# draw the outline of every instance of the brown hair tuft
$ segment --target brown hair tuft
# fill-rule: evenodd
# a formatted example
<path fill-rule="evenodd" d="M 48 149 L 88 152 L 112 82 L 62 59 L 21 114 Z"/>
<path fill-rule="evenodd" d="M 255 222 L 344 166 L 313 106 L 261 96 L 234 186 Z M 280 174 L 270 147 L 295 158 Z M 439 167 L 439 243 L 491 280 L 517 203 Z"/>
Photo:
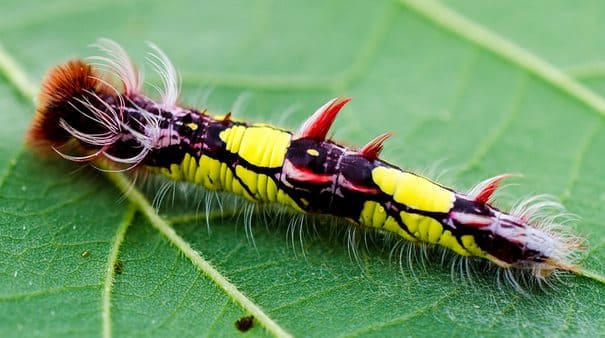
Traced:
<path fill-rule="evenodd" d="M 71 136 L 60 126 L 59 121 L 76 112 L 74 107 L 69 104 L 75 98 L 79 98 L 87 95 L 87 92 L 108 92 L 107 86 L 101 82 L 91 65 L 79 60 L 72 60 L 63 65 L 57 66 L 50 70 L 42 83 L 36 114 L 28 132 L 27 139 L 28 145 L 38 148 L 49 148 L 48 146 L 57 146 L 66 142 Z"/>

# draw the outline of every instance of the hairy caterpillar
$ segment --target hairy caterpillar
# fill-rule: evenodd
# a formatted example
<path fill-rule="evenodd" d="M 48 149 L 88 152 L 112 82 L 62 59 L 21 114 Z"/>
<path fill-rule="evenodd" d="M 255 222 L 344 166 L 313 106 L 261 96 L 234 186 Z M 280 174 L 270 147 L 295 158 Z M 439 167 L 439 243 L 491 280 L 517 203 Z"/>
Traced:
<path fill-rule="evenodd" d="M 195 183 L 209 190 L 230 192 L 258 204 L 281 204 L 301 213 L 327 215 L 345 219 L 356 225 L 394 234 L 408 241 L 432 244 L 448 249 L 461 256 L 487 259 L 509 272 L 527 272 L 541 282 L 557 271 L 579 272 L 573 258 L 580 248 L 578 238 L 567 234 L 557 220 L 557 215 L 545 216 L 543 212 L 553 205 L 533 198 L 508 213 L 492 206 L 492 197 L 502 180 L 511 175 L 500 175 L 480 183 L 468 193 L 460 193 L 379 159 L 379 155 L 390 133 L 382 134 L 359 149 L 351 149 L 325 138 L 337 114 L 350 98 L 335 98 L 323 105 L 295 133 L 268 125 L 234 120 L 229 113 L 224 116 L 212 116 L 203 111 L 179 106 L 176 70 L 164 53 L 153 45 L 150 61 L 160 74 L 164 85 L 161 100 L 155 101 L 142 93 L 139 74 L 124 50 L 111 40 L 100 40 L 99 46 L 107 55 L 86 61 L 74 60 L 52 69 L 43 84 L 36 115 L 28 135 L 28 143 L 39 149 L 53 149 L 65 159 L 78 162 L 100 162 L 115 170 L 147 169 L 175 180 Z M 124 89 L 118 90 L 113 84 L 116 77 Z"/>

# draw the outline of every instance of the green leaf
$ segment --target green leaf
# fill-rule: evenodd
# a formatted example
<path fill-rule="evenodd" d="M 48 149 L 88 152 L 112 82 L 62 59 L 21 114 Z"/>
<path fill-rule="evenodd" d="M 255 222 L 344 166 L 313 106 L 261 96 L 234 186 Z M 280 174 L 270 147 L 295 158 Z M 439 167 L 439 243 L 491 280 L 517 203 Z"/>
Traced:
<path fill-rule="evenodd" d="M 407 261 L 371 246 L 355 261 L 347 249 L 346 235 L 331 236 L 320 228 L 318 236 L 306 236 L 302 254 L 298 237 L 283 226 L 265 225 L 263 219 L 253 222 L 254 240 L 248 237 L 241 218 L 211 218 L 209 232 L 194 200 L 184 206 L 170 205 L 158 217 L 137 189 L 124 196 L 124 176 L 106 175 L 32 153 L 22 142 L 33 113 L 32 92 L 48 68 L 67 59 L 96 53 L 85 47 L 99 37 L 109 37 L 123 44 L 140 64 L 144 63 L 146 39 L 154 42 L 169 54 L 183 77 L 183 101 L 193 105 L 203 103 L 217 114 L 234 109 L 240 118 L 278 123 L 294 128 L 329 98 L 342 94 L 355 98 L 336 121 L 335 138 L 359 146 L 381 132 L 394 131 L 383 158 L 411 169 L 435 168 L 448 171 L 444 181 L 462 190 L 487 177 L 506 172 L 522 173 L 524 178 L 508 189 L 501 203 L 506 207 L 521 197 L 537 193 L 553 194 L 582 219 L 571 226 L 588 239 L 581 265 L 601 275 L 605 274 L 605 182 L 603 178 L 605 139 L 605 44 L 602 38 L 603 1 L 531 1 L 397 1 L 215 1 L 208 3 L 168 1 L 6 1 L 0 8 L 0 336 L 237 336 L 234 322 L 251 313 L 256 319 L 250 335 L 343 336 L 446 336 L 498 336 L 603 335 L 605 331 L 605 285 L 594 278 L 571 276 L 557 290 L 525 296 L 498 285 L 491 276 L 476 271 L 472 285 L 461 281 L 436 260 L 410 270 Z M 149 82 L 158 83 L 158 76 L 147 71 Z"/>

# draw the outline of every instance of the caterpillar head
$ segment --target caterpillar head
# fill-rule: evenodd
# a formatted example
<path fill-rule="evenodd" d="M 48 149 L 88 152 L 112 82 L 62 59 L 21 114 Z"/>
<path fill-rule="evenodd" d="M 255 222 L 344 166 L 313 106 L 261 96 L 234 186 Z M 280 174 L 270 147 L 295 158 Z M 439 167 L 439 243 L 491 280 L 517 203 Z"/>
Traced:
<path fill-rule="evenodd" d="M 108 55 L 92 57 L 88 61 L 73 60 L 52 69 L 43 82 L 36 114 L 27 136 L 27 144 L 44 152 L 52 149 L 64 158 L 74 161 L 87 162 L 98 160 L 107 160 L 111 164 L 134 166 L 140 163 L 152 147 L 158 118 L 140 105 L 150 101 L 140 93 L 140 79 L 137 71 L 124 50 L 112 40 L 101 39 L 97 46 Z M 163 101 L 162 107 L 175 104 L 177 94 L 172 84 L 174 80 L 166 79 L 171 82 L 167 88 L 168 97 Z M 170 63 L 157 47 L 151 46 L 159 53 L 154 64 L 159 64 L 168 69 L 172 69 Z M 122 89 L 118 90 L 114 85 L 116 79 L 121 83 Z M 173 72 L 164 71 L 163 73 L 173 78 Z M 127 115 L 124 110 L 130 110 Z"/>

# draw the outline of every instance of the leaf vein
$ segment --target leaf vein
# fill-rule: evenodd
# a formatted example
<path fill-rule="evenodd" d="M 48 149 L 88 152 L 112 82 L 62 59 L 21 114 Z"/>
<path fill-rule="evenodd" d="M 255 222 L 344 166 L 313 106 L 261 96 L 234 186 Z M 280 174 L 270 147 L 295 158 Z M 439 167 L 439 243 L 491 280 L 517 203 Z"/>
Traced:
<path fill-rule="evenodd" d="M 392 2 L 386 2 L 381 18 L 377 19 L 361 48 L 350 67 L 343 72 L 332 84 L 333 91 L 337 94 L 340 94 L 357 82 L 366 73 L 385 39 L 389 30 L 394 22 L 396 10 L 394 10 Z"/>
<path fill-rule="evenodd" d="M 353 285 L 360 283 L 363 279 L 359 278 L 339 285 L 337 285 L 308 294 L 303 297 L 288 303 L 282 304 L 282 305 L 272 309 L 275 312 L 277 312 L 291 307 L 295 305 L 302 304 L 316 298 L 329 294 L 334 291 L 338 290 L 345 289 Z"/>
<path fill-rule="evenodd" d="M 577 152 L 577 154 L 573 160 L 571 170 L 570 168 L 569 178 L 563 192 L 561 193 L 560 198 L 562 203 L 566 201 L 571 197 L 571 193 L 580 176 L 581 167 L 586 159 L 586 156 L 592 142 L 598 134 L 598 133 L 602 128 L 602 121 L 597 121 L 587 132 Z"/>
<path fill-rule="evenodd" d="M 19 300 L 26 299 L 30 299 L 36 297 L 41 297 L 54 294 L 60 293 L 66 291 L 80 290 L 99 289 L 100 284 L 93 284 L 92 285 L 64 286 L 56 288 L 52 288 L 30 292 L 13 294 L 7 295 L 0 295 L 0 302 L 14 301 Z"/>
<path fill-rule="evenodd" d="M 115 274 L 115 266 L 118 260 L 118 256 L 120 248 L 123 242 L 128 228 L 131 224 L 136 213 L 136 207 L 131 203 L 126 210 L 122 220 L 116 230 L 115 235 L 111 243 L 111 248 L 108 257 L 105 272 L 105 277 L 101 296 L 102 300 L 102 310 L 101 314 L 102 318 L 102 338 L 111 338 L 112 334 L 111 317 L 111 292 L 113 287 Z"/>
<path fill-rule="evenodd" d="M 605 117 L 605 99 L 577 81 L 558 68 L 518 45 L 474 22 L 435 0 L 399 0 L 401 4 L 406 6 L 413 11 L 441 28 L 466 40 L 470 43 L 474 44 L 531 73 L 562 92 L 574 98 L 588 107 L 599 116 Z"/>
<path fill-rule="evenodd" d="M 520 105 L 524 97 L 527 81 L 527 76 L 522 75 L 514 91 L 510 107 L 508 109 L 503 119 L 497 124 L 493 128 L 487 135 L 486 139 L 477 142 L 478 146 L 464 166 L 456 173 L 456 176 L 461 176 L 475 168 L 488 153 L 493 146 L 503 137 L 516 119 L 520 111 Z"/>
<path fill-rule="evenodd" d="M 236 286 L 229 281 L 183 239 L 174 230 L 163 218 L 159 216 L 140 191 L 131 187 L 131 183 L 124 175 L 117 173 L 107 172 L 106 175 L 111 182 L 120 190 L 124 193 L 131 202 L 136 205 L 137 209 L 145 215 L 152 225 L 157 230 L 162 234 L 196 266 L 201 271 L 205 274 L 230 297 L 237 303 L 252 314 L 258 321 L 263 326 L 272 334 L 279 337 L 291 337 L 288 333 L 271 318 L 257 305 L 240 291 Z"/>
<path fill-rule="evenodd" d="M 462 290 L 459 286 L 458 288 L 453 289 L 444 295 L 434 301 L 430 304 L 419 308 L 414 311 L 404 315 L 376 325 L 358 330 L 348 334 L 344 337 L 355 337 L 363 335 L 390 326 L 407 322 L 424 314 L 431 310 L 435 309 L 445 302 L 448 299 L 459 293 Z"/>

